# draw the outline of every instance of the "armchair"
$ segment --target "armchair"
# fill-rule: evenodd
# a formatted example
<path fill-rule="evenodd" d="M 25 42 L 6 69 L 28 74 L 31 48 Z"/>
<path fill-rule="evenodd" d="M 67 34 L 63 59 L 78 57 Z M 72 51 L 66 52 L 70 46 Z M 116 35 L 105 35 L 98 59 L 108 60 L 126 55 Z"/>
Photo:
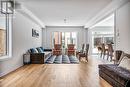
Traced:
<path fill-rule="evenodd" d="M 80 61 L 81 57 L 85 57 L 88 62 L 88 54 L 89 48 L 89 44 L 86 44 L 86 51 L 83 53 L 79 53 L 79 59 Z"/>
<path fill-rule="evenodd" d="M 76 56 L 80 55 L 79 54 L 79 53 L 83 53 L 84 51 L 85 44 L 82 44 L 82 49 L 81 50 L 76 52 Z"/>

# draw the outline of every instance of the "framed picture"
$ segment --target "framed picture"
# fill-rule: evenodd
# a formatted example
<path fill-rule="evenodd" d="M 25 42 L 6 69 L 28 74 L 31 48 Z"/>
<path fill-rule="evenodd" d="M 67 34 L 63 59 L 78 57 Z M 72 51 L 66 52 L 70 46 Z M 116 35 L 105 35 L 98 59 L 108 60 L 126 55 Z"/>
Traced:
<path fill-rule="evenodd" d="M 39 31 L 34 29 L 32 29 L 32 37 L 37 37 L 38 39 L 39 35 Z"/>

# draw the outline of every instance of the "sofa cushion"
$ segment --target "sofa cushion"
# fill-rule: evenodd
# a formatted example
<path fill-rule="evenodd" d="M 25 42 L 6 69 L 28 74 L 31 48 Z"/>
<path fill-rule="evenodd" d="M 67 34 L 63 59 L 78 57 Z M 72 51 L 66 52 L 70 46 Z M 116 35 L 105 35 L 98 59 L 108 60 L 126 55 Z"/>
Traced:
<path fill-rule="evenodd" d="M 39 47 L 43 50 L 41 51 L 44 51 L 44 48 L 43 47 Z"/>
<path fill-rule="evenodd" d="M 127 70 L 121 67 L 118 67 L 118 65 L 112 64 L 102 64 L 104 65 L 99 65 L 99 70 L 100 70 L 113 79 L 117 82 L 125 86 L 130 79 L 130 71 Z"/>
<path fill-rule="evenodd" d="M 39 48 L 35 48 L 37 49 L 39 53 L 43 53 L 45 51 L 40 48 L 42 47 L 37 47 Z"/>
<path fill-rule="evenodd" d="M 52 51 L 52 49 L 44 49 L 44 53 L 46 51 Z"/>
<path fill-rule="evenodd" d="M 38 53 L 38 50 L 36 48 L 32 48 L 30 49 L 31 53 Z"/>

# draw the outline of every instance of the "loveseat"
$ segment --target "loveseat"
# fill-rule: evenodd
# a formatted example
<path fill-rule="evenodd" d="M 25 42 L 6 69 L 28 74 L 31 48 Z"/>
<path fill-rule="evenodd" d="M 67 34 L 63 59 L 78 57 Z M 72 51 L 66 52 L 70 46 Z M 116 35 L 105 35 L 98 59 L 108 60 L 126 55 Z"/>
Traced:
<path fill-rule="evenodd" d="M 98 66 L 99 68 L 99 73 L 100 77 L 101 77 L 114 87 L 130 87 L 130 67 L 129 69 L 130 65 L 129 67 L 130 61 L 130 54 L 122 53 L 121 57 L 120 58 L 120 59 L 117 64 L 102 64 Z M 123 64 L 124 62 L 124 66 Z"/>
<path fill-rule="evenodd" d="M 38 48 L 33 48 L 29 49 L 30 57 L 30 63 L 35 64 L 43 64 L 47 58 L 49 58 L 52 54 L 52 49 L 45 49 L 42 47 L 36 47 Z"/>

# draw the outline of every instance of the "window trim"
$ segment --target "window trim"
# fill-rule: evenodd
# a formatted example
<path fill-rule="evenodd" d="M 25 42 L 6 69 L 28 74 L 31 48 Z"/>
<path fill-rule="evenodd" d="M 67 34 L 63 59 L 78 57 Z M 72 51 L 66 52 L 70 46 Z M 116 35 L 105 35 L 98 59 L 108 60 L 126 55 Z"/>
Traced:
<path fill-rule="evenodd" d="M 13 19 L 13 15 L 6 14 L 5 16 L 6 18 L 6 55 L 2 56 L 0 56 L 0 61 L 7 60 L 7 59 L 11 59 L 12 57 L 12 33 L 13 23 L 12 25 Z"/>

